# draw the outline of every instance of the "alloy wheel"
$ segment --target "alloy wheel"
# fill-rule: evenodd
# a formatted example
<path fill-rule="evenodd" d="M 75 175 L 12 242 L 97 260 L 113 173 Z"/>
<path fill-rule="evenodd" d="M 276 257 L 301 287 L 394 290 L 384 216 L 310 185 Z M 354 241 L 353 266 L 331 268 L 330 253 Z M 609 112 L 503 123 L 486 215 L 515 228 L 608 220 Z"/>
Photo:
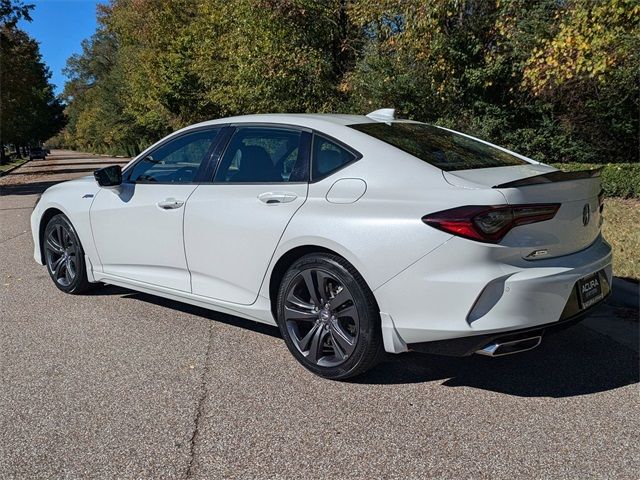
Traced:
<path fill-rule="evenodd" d="M 291 282 L 284 305 L 284 317 L 288 333 L 299 352 L 316 365 L 324 367 L 334 367 L 343 363 L 352 355 L 356 347 L 359 333 L 359 315 L 353 297 L 345 285 L 330 272 L 316 268 L 302 270 Z"/>
<path fill-rule="evenodd" d="M 74 234 L 69 227 L 57 222 L 47 233 L 45 247 L 47 265 L 55 282 L 64 287 L 70 286 L 77 276 L 78 256 L 79 252 L 78 243 Z"/>

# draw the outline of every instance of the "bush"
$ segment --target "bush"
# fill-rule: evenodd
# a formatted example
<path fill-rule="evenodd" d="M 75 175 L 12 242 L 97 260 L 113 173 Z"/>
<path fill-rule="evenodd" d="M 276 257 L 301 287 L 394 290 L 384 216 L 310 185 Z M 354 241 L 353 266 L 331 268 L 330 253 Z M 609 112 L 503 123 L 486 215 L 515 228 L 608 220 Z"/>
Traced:
<path fill-rule="evenodd" d="M 640 198 L 640 163 L 610 163 L 606 164 L 580 163 L 572 162 L 574 163 L 551 164 L 555 167 L 564 171 L 573 171 L 598 168 L 603 167 L 602 175 L 601 179 L 604 192 L 607 197 Z"/>

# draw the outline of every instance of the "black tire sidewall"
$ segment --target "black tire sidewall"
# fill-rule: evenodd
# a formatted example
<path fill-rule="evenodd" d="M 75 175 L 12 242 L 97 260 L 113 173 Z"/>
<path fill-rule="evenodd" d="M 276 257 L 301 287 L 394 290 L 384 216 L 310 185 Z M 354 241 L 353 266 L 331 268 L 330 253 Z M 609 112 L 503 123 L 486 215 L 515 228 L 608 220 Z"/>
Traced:
<path fill-rule="evenodd" d="M 73 281 L 67 286 L 60 285 L 56 280 L 50 268 L 45 249 L 43 248 L 45 264 L 48 272 L 53 282 L 58 289 L 66 293 L 79 293 L 85 290 L 88 286 L 88 282 L 83 248 L 79 238 L 73 226 L 64 214 L 58 214 L 51 218 L 47 224 L 44 231 L 43 242 L 45 242 L 51 229 L 60 224 L 64 225 L 73 236 L 78 246 L 78 253 L 76 263 L 77 274 Z"/>
<path fill-rule="evenodd" d="M 277 322 L 282 335 L 289 350 L 301 364 L 314 373 L 325 378 L 336 379 L 346 379 L 359 374 L 368 369 L 374 362 L 372 352 L 376 353 L 380 348 L 381 341 L 379 312 L 371 293 L 363 279 L 347 261 L 334 255 L 324 254 L 310 254 L 301 258 L 290 267 L 282 279 L 278 294 L 277 305 Z M 334 367 L 321 367 L 307 360 L 298 350 L 290 337 L 284 318 L 284 308 L 285 300 L 295 278 L 300 272 L 311 268 L 325 270 L 332 274 L 345 285 L 353 297 L 359 316 L 359 328 L 356 348 L 352 355 L 343 363 Z"/>

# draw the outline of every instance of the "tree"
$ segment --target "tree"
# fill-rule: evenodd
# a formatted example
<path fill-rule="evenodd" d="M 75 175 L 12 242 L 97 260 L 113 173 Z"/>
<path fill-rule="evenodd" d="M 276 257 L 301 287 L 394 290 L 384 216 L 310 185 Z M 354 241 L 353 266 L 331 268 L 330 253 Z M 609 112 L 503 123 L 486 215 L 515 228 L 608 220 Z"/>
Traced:
<path fill-rule="evenodd" d="M 24 147 L 31 144 L 38 144 L 58 132 L 64 125 L 63 107 L 54 94 L 53 87 L 49 81 L 51 75 L 42 60 L 37 43 L 15 25 L 20 18 L 30 20 L 29 11 L 32 7 L 21 2 L 11 2 L 3 0 L 0 4 L 0 17 L 2 21 L 0 28 L 0 71 L 2 75 L 0 79 L 0 124 L 1 130 L 0 148 L 4 162 L 4 144 L 11 144 Z"/>
<path fill-rule="evenodd" d="M 638 151 L 627 147 L 636 141 L 638 126 L 638 5 L 632 0 L 431 0 L 324 0 L 113 0 L 99 8 L 99 28 L 80 56 L 69 60 L 71 79 L 66 89 L 70 122 L 64 133 L 66 140 L 79 147 L 113 151 L 136 150 L 180 127 L 213 117 L 262 112 L 365 112 L 385 106 L 395 107 L 404 116 L 466 131 L 543 161 L 604 159 L 618 161 L 638 158 Z"/>
<path fill-rule="evenodd" d="M 23 146 L 40 143 L 59 131 L 63 125 L 62 104 L 54 97 L 53 86 L 49 83 L 50 73 L 42 62 L 37 43 L 21 30 L 2 27 L 2 34 L 5 39 L 0 46 L 0 68 L 2 72 L 0 99 L 1 108 L 0 121 L 2 128 L 2 146 L 6 143 Z"/>

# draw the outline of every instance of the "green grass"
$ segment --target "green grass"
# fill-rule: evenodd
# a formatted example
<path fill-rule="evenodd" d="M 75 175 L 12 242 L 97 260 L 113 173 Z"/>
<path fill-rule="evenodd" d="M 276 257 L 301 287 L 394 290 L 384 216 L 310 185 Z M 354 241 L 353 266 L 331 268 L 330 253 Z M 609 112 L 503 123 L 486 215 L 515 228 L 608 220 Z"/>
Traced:
<path fill-rule="evenodd" d="M 612 245 L 614 258 L 613 264 L 614 276 L 640 281 L 640 199 L 607 198 L 605 202 L 603 232 L 605 239 Z"/>
<path fill-rule="evenodd" d="M 17 158 L 5 164 L 0 165 L 0 175 L 9 170 L 22 164 L 26 163 L 29 159 L 27 158 Z"/>

